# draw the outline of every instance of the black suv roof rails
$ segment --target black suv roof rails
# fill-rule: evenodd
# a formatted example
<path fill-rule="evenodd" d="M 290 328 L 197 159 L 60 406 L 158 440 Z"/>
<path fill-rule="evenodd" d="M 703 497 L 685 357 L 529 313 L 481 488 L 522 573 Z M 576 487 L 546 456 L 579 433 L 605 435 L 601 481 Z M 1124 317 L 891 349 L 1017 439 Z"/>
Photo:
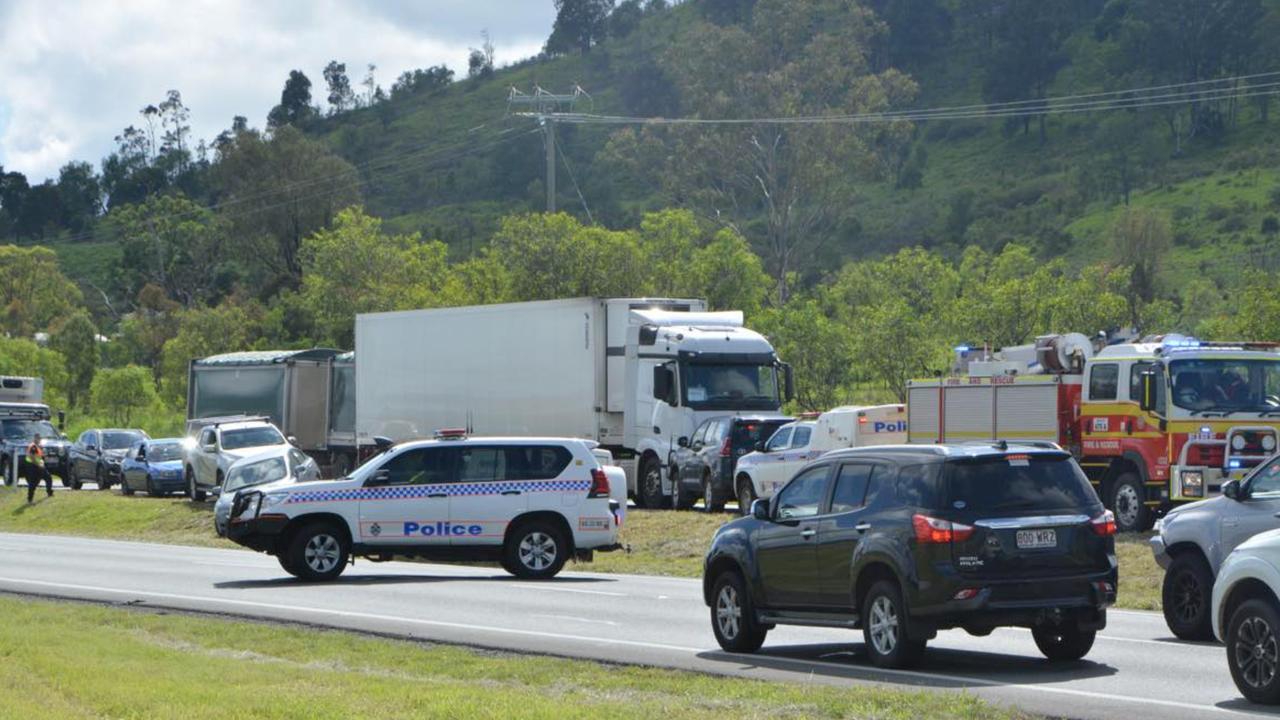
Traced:
<path fill-rule="evenodd" d="M 1004 439 L 998 439 L 996 440 L 970 440 L 952 444 L 962 446 L 989 446 L 1002 451 L 1008 450 L 1010 446 L 1032 447 L 1036 448 L 1054 450 L 1062 450 L 1063 448 L 1058 444 L 1050 441 L 1038 440 L 1015 440 L 1011 441 Z"/>

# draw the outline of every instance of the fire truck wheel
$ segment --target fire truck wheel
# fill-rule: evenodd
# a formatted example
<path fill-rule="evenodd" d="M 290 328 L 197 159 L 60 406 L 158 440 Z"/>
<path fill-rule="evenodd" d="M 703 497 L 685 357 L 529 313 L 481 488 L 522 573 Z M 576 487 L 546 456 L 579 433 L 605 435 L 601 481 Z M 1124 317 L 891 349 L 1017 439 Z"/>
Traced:
<path fill-rule="evenodd" d="M 1117 530 L 1121 532 L 1141 532 L 1151 529 L 1155 519 L 1151 509 L 1144 504 L 1145 490 L 1139 477 L 1134 473 L 1126 472 L 1117 477 L 1112 487 L 1110 506 L 1116 517 Z"/>

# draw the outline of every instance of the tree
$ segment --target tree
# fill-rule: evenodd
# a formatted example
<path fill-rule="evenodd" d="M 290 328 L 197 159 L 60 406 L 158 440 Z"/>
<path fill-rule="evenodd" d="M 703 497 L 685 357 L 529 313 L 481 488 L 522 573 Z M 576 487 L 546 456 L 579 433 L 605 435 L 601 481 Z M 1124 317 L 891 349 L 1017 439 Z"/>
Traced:
<path fill-rule="evenodd" d="M 123 318 L 120 324 L 118 339 L 107 346 L 115 364 L 137 364 L 151 369 L 158 383 L 161 375 L 161 358 L 164 345 L 178 333 L 180 305 L 169 298 L 164 289 L 154 285 L 146 285 L 138 293 L 134 303 L 134 310 Z"/>
<path fill-rule="evenodd" d="M 54 320 L 68 314 L 83 301 L 78 287 L 61 273 L 56 252 L 46 247 L 21 247 L 3 244 L 0 248 L 0 274 L 5 280 L 0 286 L 0 308 L 3 312 L 0 322 L 0 332 L 19 337 L 30 337 L 34 332 L 46 330 Z"/>
<path fill-rule="evenodd" d="M 792 365 L 795 376 L 796 401 L 801 410 L 823 411 L 838 405 L 844 397 L 844 387 L 849 383 L 853 361 L 852 338 L 847 328 L 829 317 L 816 299 L 795 295 L 783 306 L 765 310 L 752 325 L 768 337 L 778 355 Z"/>
<path fill-rule="evenodd" d="M 633 233 L 585 226 L 566 213 L 511 216 L 505 218 L 487 250 L 509 277 L 513 301 L 519 301 L 588 296 L 626 296 L 643 292 L 648 276 L 644 256 Z"/>
<path fill-rule="evenodd" d="M 628 36 L 637 28 L 645 13 L 640 0 L 622 0 L 608 17 L 608 34 L 613 37 L 620 38 Z"/>
<path fill-rule="evenodd" d="M 1109 235 L 1116 261 L 1129 269 L 1129 279 L 1125 293 L 1129 305 L 1131 320 L 1136 326 L 1139 321 L 1141 307 L 1155 299 L 1157 280 L 1162 260 L 1170 247 L 1172 234 L 1169 217 L 1152 210 L 1143 208 L 1126 208 L 1116 219 L 1111 227 Z"/>
<path fill-rule="evenodd" d="M 449 274 L 447 259 L 448 249 L 442 242 L 422 242 L 418 235 L 386 235 L 381 231 L 382 220 L 365 214 L 360 208 L 349 208 L 339 213 L 330 229 L 319 231 L 304 241 L 301 250 L 303 277 L 300 298 L 313 315 L 317 330 L 325 341 L 337 347 L 354 347 L 354 315 L 361 313 L 411 309 L 436 305 Z"/>
<path fill-rule="evenodd" d="M 889 30 L 884 40 L 884 65 L 889 66 L 918 68 L 928 63 L 949 45 L 953 17 L 941 0 L 870 0 L 869 5 L 888 26 Z"/>
<path fill-rule="evenodd" d="M 1144 116 L 1129 112 L 1109 113 L 1100 121 L 1095 132 L 1095 146 L 1100 152 L 1095 156 L 1101 165 L 1101 171 L 1095 174 L 1099 184 L 1119 196 L 1124 205 L 1128 206 L 1132 190 L 1143 181 L 1160 156 L 1160 149 L 1154 141 Z"/>
<path fill-rule="evenodd" d="M 283 88 L 280 103 L 271 110 L 268 116 L 268 128 L 278 128 L 288 125 L 296 125 L 304 123 L 314 115 L 315 111 L 311 104 L 311 82 L 301 70 L 292 70 Z"/>
<path fill-rule="evenodd" d="M 263 310 L 257 303 L 243 303 L 232 299 L 212 308 L 197 308 L 181 311 L 177 314 L 178 333 L 165 343 L 161 355 L 160 391 L 164 400 L 172 406 L 180 406 L 186 401 L 189 364 L 191 360 L 216 354 L 252 348 L 252 341 L 259 336 Z"/>
<path fill-rule="evenodd" d="M 1070 17 L 1068 5 L 1076 0 L 1010 0 L 998 17 L 995 26 L 995 45 L 987 55 L 983 85 L 983 97 L 991 103 L 1012 102 L 1046 98 L 1049 84 L 1069 59 L 1062 49 L 1063 42 L 1074 27 Z M 1045 115 L 1038 116 L 1041 143 L 1047 141 Z M 1032 117 L 1024 115 L 1010 120 L 1021 122 L 1024 134 L 1028 133 Z M 1043 107 L 1037 104 L 1024 106 L 1028 110 Z"/>
<path fill-rule="evenodd" d="M 78 310 L 53 328 L 49 346 L 63 356 L 68 374 L 67 396 L 69 404 L 74 407 L 84 400 L 85 396 L 89 391 L 101 358 L 98 343 L 98 331 L 92 320 L 86 311 Z"/>
<path fill-rule="evenodd" d="M 332 60 L 325 66 L 323 73 L 328 89 L 328 100 L 331 114 L 338 114 L 355 106 L 355 97 L 346 71 L 345 64 Z"/>
<path fill-rule="evenodd" d="M 614 0 L 554 0 L 557 13 L 552 32 L 546 44 L 546 52 L 552 56 L 577 51 L 584 55 L 588 53 L 593 45 L 604 39 L 608 30 L 608 17 L 614 6 Z"/>
<path fill-rule="evenodd" d="M 829 236 L 825 234 L 837 216 L 850 216 L 853 199 L 847 190 L 848 176 L 876 177 L 882 170 L 870 146 L 890 135 L 909 136 L 913 128 L 909 121 L 895 121 L 872 128 L 869 124 L 814 123 L 808 124 L 761 123 L 677 132 L 666 187 L 676 201 L 698 208 L 706 218 L 734 227 L 763 249 L 781 302 L 789 295 L 789 278 L 801 256 L 812 256 Z M 753 26 L 769 28 L 769 32 L 750 32 L 737 25 L 720 27 L 703 22 L 662 61 L 680 85 L 682 104 L 704 118 L 842 115 L 885 110 L 901 105 L 914 96 L 916 84 L 896 70 L 873 74 L 869 66 L 869 50 L 884 28 L 869 11 L 847 0 L 760 0 L 753 9 Z"/>
<path fill-rule="evenodd" d="M 211 301 L 228 284 L 226 243 L 227 239 L 226 222 L 209 210 L 179 194 L 148 197 L 142 204 L 122 207 L 112 211 L 106 221 L 122 248 L 122 267 L 131 269 L 124 274 L 127 292 L 132 296 L 148 284 L 162 288 L 169 297 L 186 307 Z"/>
<path fill-rule="evenodd" d="M 391 98 L 400 98 L 411 94 L 435 92 L 449 86 L 453 80 L 454 72 L 444 65 L 440 65 L 422 69 L 417 69 L 403 72 L 391 87 Z"/>
<path fill-rule="evenodd" d="M 468 78 L 483 79 L 491 78 L 494 72 L 495 50 L 487 31 L 481 31 L 482 43 L 481 48 L 471 48 L 468 60 Z"/>
<path fill-rule="evenodd" d="M 304 238 L 329 225 L 340 210 L 360 202 L 359 177 L 354 167 L 334 154 L 322 143 L 309 139 L 299 130 L 287 126 L 278 128 L 269 139 L 255 132 L 242 133 L 226 150 L 215 171 L 216 180 L 223 194 L 221 214 L 231 222 L 231 234 L 240 243 L 242 252 L 256 253 L 264 271 L 273 274 L 260 279 L 264 286 L 280 283 L 294 288 L 301 280 L 301 264 L 298 251 Z"/>
<path fill-rule="evenodd" d="M 133 365 L 120 368 L 109 368 L 101 370 L 93 380 L 91 392 L 92 400 L 95 410 L 108 413 L 115 425 L 128 426 L 137 411 L 154 406 L 158 398 L 152 377 L 146 369 Z"/>
<path fill-rule="evenodd" d="M 82 232 L 92 225 L 102 211 L 102 190 L 97 176 L 90 164 L 76 161 L 68 163 L 61 168 L 57 185 L 63 213 L 61 224 L 73 232 Z"/>

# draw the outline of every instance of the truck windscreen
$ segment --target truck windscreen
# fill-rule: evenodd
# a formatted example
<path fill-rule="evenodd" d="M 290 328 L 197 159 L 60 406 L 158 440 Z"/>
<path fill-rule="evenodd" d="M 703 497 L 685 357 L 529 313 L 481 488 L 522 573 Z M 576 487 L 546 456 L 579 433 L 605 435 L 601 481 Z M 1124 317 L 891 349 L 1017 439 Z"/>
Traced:
<path fill-rule="evenodd" d="M 776 410 L 780 405 L 778 369 L 770 365 L 685 363 L 681 367 L 684 405 L 695 409 L 733 409 Z"/>
<path fill-rule="evenodd" d="M 1169 365 L 1173 404 L 1181 408 L 1192 411 L 1192 415 L 1239 412 L 1280 413 L 1280 360 L 1242 359 L 1189 359 L 1172 361 Z"/>
<path fill-rule="evenodd" d="M 49 421 L 42 421 L 22 419 L 7 419 L 0 422 L 0 431 L 2 431 L 4 440 L 11 442 L 23 442 L 31 440 L 35 434 L 39 433 L 44 438 L 56 438 L 60 435 Z"/>

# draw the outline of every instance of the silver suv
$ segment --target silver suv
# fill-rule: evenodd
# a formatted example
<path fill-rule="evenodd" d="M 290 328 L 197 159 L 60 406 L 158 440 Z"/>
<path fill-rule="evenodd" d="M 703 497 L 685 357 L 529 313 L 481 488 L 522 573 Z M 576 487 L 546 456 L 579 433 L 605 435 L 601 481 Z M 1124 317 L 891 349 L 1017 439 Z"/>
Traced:
<path fill-rule="evenodd" d="M 1280 527 L 1280 455 L 1260 466 L 1244 479 L 1223 483 L 1221 495 L 1174 509 L 1161 519 L 1150 542 L 1156 561 L 1165 571 L 1162 594 L 1163 613 L 1169 629 L 1179 638 L 1190 640 L 1209 640 L 1213 638 L 1210 609 L 1211 595 L 1215 577 L 1225 558 L 1240 544 L 1256 534 Z"/>

